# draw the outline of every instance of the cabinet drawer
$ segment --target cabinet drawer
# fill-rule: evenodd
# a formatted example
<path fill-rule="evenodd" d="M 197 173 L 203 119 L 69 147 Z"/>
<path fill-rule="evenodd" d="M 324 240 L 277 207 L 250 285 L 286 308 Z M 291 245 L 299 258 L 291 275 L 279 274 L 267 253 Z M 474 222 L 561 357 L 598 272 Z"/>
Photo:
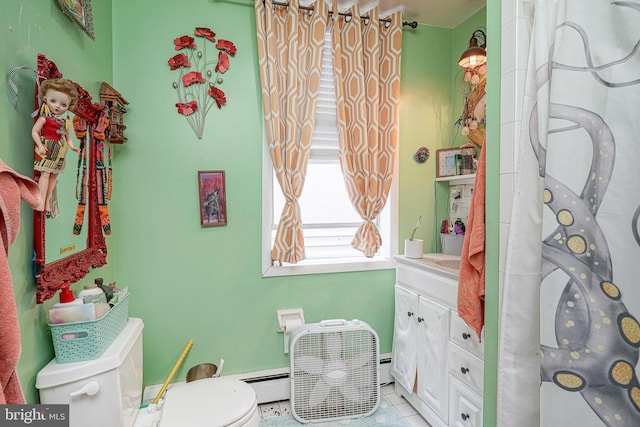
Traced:
<path fill-rule="evenodd" d="M 452 376 L 450 376 L 450 393 L 449 397 L 450 403 L 449 410 L 449 425 L 453 427 L 482 427 L 483 422 L 482 403 L 482 398 Z"/>
<path fill-rule="evenodd" d="M 476 391 L 481 394 L 483 389 L 483 361 L 470 353 L 462 349 L 455 344 L 451 344 L 449 351 L 449 369 L 450 373 Z"/>
<path fill-rule="evenodd" d="M 457 282 L 451 279 L 440 276 L 408 266 L 398 265 L 396 272 L 396 279 L 397 283 L 411 288 L 421 295 L 425 296 L 443 305 L 448 308 L 455 308 L 457 303 Z"/>
<path fill-rule="evenodd" d="M 478 339 L 476 332 L 469 327 L 456 313 L 452 313 L 450 337 L 453 342 L 462 348 L 472 353 L 482 359 L 484 354 L 484 346 Z"/>

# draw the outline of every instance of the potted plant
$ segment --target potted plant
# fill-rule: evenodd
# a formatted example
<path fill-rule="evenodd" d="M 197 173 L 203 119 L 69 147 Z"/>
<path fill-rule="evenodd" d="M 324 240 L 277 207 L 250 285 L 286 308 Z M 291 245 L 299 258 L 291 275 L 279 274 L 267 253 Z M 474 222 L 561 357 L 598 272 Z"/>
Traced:
<path fill-rule="evenodd" d="M 417 230 L 421 224 L 421 215 L 418 219 L 416 224 L 410 232 L 409 234 L 409 238 L 405 240 L 405 256 L 408 258 L 415 258 L 419 259 L 423 257 L 424 241 L 421 239 L 415 239 L 415 234 Z"/>

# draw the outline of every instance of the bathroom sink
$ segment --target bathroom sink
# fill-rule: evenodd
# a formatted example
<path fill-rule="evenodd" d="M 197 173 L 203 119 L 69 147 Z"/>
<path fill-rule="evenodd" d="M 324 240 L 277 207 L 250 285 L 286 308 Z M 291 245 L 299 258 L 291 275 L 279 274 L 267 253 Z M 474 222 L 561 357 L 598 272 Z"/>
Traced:
<path fill-rule="evenodd" d="M 432 253 L 430 254 L 426 254 L 420 259 L 407 259 L 407 261 L 415 263 L 433 270 L 458 276 L 460 265 L 460 256 L 437 253 Z"/>
<path fill-rule="evenodd" d="M 441 260 L 435 261 L 435 263 L 443 267 L 452 269 L 459 270 L 460 266 L 460 260 L 458 259 L 444 259 L 446 260 Z"/>

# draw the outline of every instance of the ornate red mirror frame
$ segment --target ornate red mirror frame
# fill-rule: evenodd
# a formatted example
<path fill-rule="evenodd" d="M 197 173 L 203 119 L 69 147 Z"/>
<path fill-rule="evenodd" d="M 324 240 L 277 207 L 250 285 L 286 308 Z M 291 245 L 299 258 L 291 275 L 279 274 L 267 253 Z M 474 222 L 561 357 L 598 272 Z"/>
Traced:
<path fill-rule="evenodd" d="M 86 249 L 51 263 L 46 263 L 45 245 L 46 233 L 46 223 L 44 211 L 34 211 L 34 242 L 35 260 L 36 302 L 41 303 L 54 296 L 61 284 L 66 281 L 75 282 L 86 276 L 91 268 L 96 268 L 106 264 L 107 248 L 101 226 L 98 208 L 97 190 L 95 141 L 93 135 L 93 130 L 97 123 L 102 110 L 102 105 L 92 103 L 92 98 L 84 88 L 73 81 L 79 94 L 79 99 L 72 113 L 87 121 L 88 146 L 87 187 L 87 214 L 88 232 Z M 38 110 L 38 86 L 42 81 L 52 78 L 63 78 L 54 62 L 39 53 L 37 63 L 38 73 L 35 98 L 35 106 Z"/>

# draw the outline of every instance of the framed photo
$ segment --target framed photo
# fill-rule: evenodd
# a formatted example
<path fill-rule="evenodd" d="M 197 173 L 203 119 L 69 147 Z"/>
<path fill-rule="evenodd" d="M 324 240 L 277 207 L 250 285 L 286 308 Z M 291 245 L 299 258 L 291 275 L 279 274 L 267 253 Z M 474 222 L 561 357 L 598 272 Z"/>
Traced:
<path fill-rule="evenodd" d="M 198 188 L 200 207 L 201 226 L 204 227 L 227 225 L 226 193 L 225 184 L 225 174 L 221 169 L 216 171 L 198 171 Z"/>
<path fill-rule="evenodd" d="M 92 40 L 95 40 L 92 12 L 91 0 L 57 0 L 58 5 L 64 14 L 66 15 L 84 31 Z"/>
<path fill-rule="evenodd" d="M 460 155 L 461 151 L 459 147 L 458 148 L 454 148 L 438 149 L 436 152 L 436 158 L 437 162 L 436 167 L 436 174 L 437 178 L 442 177 L 452 176 L 456 175 L 456 155 Z"/>

